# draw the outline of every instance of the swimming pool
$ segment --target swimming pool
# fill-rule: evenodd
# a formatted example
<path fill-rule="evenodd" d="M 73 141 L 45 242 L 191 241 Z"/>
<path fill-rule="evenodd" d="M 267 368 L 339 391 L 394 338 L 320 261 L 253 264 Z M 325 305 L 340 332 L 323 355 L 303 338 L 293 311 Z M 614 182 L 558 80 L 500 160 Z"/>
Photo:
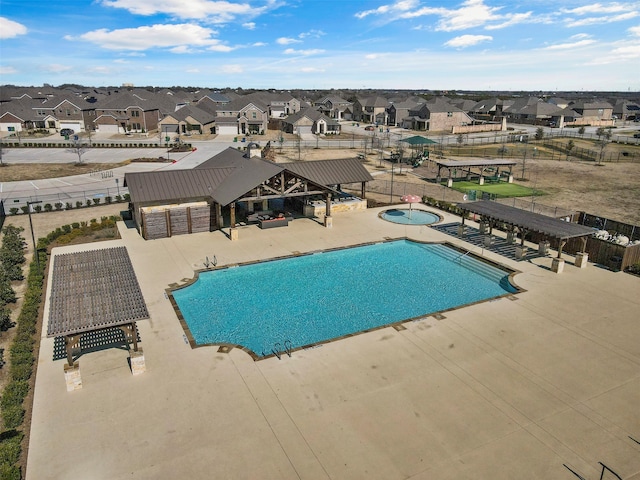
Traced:
<path fill-rule="evenodd" d="M 278 342 L 283 350 L 285 341 L 294 349 L 325 343 L 330 340 L 516 292 L 508 280 L 509 273 L 474 258 L 444 244 L 426 244 L 402 239 L 397 240 L 201 272 L 194 283 L 171 292 L 185 327 L 196 345 L 221 344 L 241 346 L 250 351 L 256 359 L 269 356 Z"/>

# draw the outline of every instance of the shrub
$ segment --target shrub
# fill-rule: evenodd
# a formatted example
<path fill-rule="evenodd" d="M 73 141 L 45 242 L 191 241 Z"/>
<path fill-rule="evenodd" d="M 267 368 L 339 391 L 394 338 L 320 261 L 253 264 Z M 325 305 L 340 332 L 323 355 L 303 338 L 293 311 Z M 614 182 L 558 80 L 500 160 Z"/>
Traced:
<path fill-rule="evenodd" d="M 12 406 L 3 407 L 2 412 L 2 417 L 4 424 L 7 429 L 11 429 L 19 427 L 22 423 L 24 416 L 25 412 L 21 405 L 10 405 Z"/>
<path fill-rule="evenodd" d="M 93 204 L 92 203 L 91 199 L 87 199 L 86 202 L 86 206 L 89 207 Z"/>
<path fill-rule="evenodd" d="M 19 208 L 15 207 L 11 207 L 13 208 L 10 208 L 10 211 L 11 215 L 17 215 L 19 211 Z"/>
<path fill-rule="evenodd" d="M 124 195 L 124 200 L 127 202 L 131 201 L 130 200 L 130 194 L 128 193 Z"/>
<path fill-rule="evenodd" d="M 4 432 L 0 438 L 0 464 L 13 464 L 19 461 L 21 450 L 21 444 L 23 436 L 22 434 L 16 431 Z M 0 478 L 4 479 L 14 477 L 6 477 L 0 473 Z"/>
<path fill-rule="evenodd" d="M 76 208 L 82 208 L 83 204 L 81 201 L 76 201 Z"/>
<path fill-rule="evenodd" d="M 24 206 L 20 207 L 20 208 L 24 214 L 28 214 L 29 212 L 29 206 L 27 205 L 28 206 Z"/>
<path fill-rule="evenodd" d="M 66 234 L 70 233 L 72 229 L 71 225 L 63 225 L 61 228 L 64 233 Z"/>
<path fill-rule="evenodd" d="M 105 203 L 110 204 L 112 203 L 112 197 L 110 196 L 106 196 L 105 199 Z"/>
<path fill-rule="evenodd" d="M 73 229 L 77 229 L 80 228 L 80 223 L 76 222 L 73 222 L 71 225 Z"/>
<path fill-rule="evenodd" d="M 93 198 L 93 202 L 96 206 L 97 205 L 100 203 L 101 199 L 102 198 Z"/>
<path fill-rule="evenodd" d="M 40 213 L 42 210 L 42 206 L 40 205 L 35 205 L 34 209 L 36 213 Z"/>
<path fill-rule="evenodd" d="M 49 203 L 46 203 L 44 206 L 44 210 L 47 212 L 51 212 L 53 210 L 53 206 Z"/>
<path fill-rule="evenodd" d="M 0 331 L 6 331 L 10 328 L 14 326 L 14 324 L 11 320 L 11 313 L 8 307 L 4 306 L 0 306 Z"/>
<path fill-rule="evenodd" d="M 0 399 L 0 405 L 4 411 L 7 408 L 15 406 L 21 406 L 23 401 L 29 390 L 29 384 L 25 381 L 13 381 L 7 384 Z"/>
<path fill-rule="evenodd" d="M 115 199 L 117 203 L 118 203 L 122 202 L 123 198 L 121 195 L 116 195 Z"/>
<path fill-rule="evenodd" d="M 63 205 L 61 202 L 56 202 L 54 205 L 55 209 L 58 210 L 58 211 L 62 209 Z"/>
<path fill-rule="evenodd" d="M 65 207 L 66 210 L 70 210 L 74 207 L 73 206 L 70 202 L 66 202 Z"/>

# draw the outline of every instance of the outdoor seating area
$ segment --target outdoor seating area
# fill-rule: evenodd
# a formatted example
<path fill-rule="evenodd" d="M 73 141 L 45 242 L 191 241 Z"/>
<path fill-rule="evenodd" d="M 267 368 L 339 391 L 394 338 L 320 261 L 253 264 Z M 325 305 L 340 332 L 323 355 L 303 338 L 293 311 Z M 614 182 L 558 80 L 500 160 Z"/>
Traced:
<path fill-rule="evenodd" d="M 259 219 L 260 227 L 262 229 L 281 227 L 288 226 L 289 219 L 283 214 L 279 214 L 279 215 L 275 217 L 269 216 L 265 216 Z"/>

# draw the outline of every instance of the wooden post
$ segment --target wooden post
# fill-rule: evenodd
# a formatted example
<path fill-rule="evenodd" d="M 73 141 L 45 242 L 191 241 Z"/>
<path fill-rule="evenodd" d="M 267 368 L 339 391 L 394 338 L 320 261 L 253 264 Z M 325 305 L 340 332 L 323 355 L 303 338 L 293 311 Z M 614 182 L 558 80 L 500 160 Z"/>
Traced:
<path fill-rule="evenodd" d="M 230 206 L 230 227 L 233 228 L 236 226 L 236 215 L 235 211 L 236 205 L 234 201 Z"/>

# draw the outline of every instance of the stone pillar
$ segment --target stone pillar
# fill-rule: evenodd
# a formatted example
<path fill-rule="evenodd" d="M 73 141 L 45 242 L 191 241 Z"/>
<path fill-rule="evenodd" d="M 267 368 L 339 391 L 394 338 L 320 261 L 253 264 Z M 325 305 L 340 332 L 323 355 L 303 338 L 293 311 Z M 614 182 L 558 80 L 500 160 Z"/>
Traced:
<path fill-rule="evenodd" d="M 332 228 L 332 217 L 330 216 L 325 216 L 324 221 L 324 226 L 327 228 Z"/>
<path fill-rule="evenodd" d="M 248 210 L 249 212 L 253 212 L 254 210 L 254 201 L 250 200 L 247 202 L 248 206 Z"/>
<path fill-rule="evenodd" d="M 79 362 L 74 362 L 73 366 L 72 366 L 65 362 L 64 368 L 64 372 L 66 384 L 66 388 L 68 392 L 81 389 L 82 387 L 82 381 L 80 372 L 79 367 Z"/>
<path fill-rule="evenodd" d="M 587 267 L 588 259 L 588 253 L 586 252 L 579 252 L 576 254 L 575 261 L 575 266 L 579 268 L 585 268 Z"/>
<path fill-rule="evenodd" d="M 462 238 L 466 236 L 465 231 L 465 226 L 461 224 L 461 225 L 458 226 L 457 233 L 458 237 L 460 237 Z"/>
<path fill-rule="evenodd" d="M 513 244 L 515 240 L 515 232 L 513 231 L 508 231 L 507 233 L 506 242 L 509 244 Z"/>
<path fill-rule="evenodd" d="M 485 247 L 489 247 L 491 246 L 493 242 L 493 238 L 492 235 L 485 235 L 483 238 L 483 244 Z"/>
<path fill-rule="evenodd" d="M 484 185 L 484 176 L 481 175 L 479 178 L 479 184 L 480 186 Z"/>
<path fill-rule="evenodd" d="M 508 182 L 509 184 L 513 183 L 514 177 L 513 178 L 513 174 L 510 173 L 508 177 Z"/>
<path fill-rule="evenodd" d="M 550 245 L 551 244 L 547 241 L 543 241 L 539 242 L 539 254 L 542 255 L 547 255 Z"/>
<path fill-rule="evenodd" d="M 239 230 L 236 228 L 230 228 L 230 240 L 233 241 L 237 241 L 239 237 Z"/>
<path fill-rule="evenodd" d="M 266 199 L 262 201 L 262 210 L 264 211 L 268 210 L 268 200 Z"/>
<path fill-rule="evenodd" d="M 136 351 L 130 351 L 130 363 L 133 376 L 134 375 L 138 375 L 145 372 L 146 370 L 144 355 L 141 347 Z"/>
<path fill-rule="evenodd" d="M 517 260 L 522 260 L 526 255 L 527 251 L 527 247 L 522 245 L 517 245 L 515 248 L 515 256 Z"/>
<path fill-rule="evenodd" d="M 480 221 L 479 224 L 479 233 L 481 234 L 485 234 L 486 230 L 487 230 L 487 226 L 486 222 L 482 221 Z"/>
<path fill-rule="evenodd" d="M 552 263 L 552 271 L 559 274 L 563 272 L 565 262 L 564 259 L 555 257 L 557 258 L 553 258 Z"/>
<path fill-rule="evenodd" d="M 448 188 L 452 188 L 453 184 L 453 180 L 450 176 L 447 180 L 447 186 Z"/>

